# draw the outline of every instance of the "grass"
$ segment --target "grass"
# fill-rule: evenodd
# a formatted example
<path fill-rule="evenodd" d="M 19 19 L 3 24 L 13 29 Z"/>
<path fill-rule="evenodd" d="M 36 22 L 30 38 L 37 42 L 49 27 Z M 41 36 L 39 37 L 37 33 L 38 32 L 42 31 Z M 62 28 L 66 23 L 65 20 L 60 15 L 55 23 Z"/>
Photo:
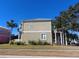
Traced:
<path fill-rule="evenodd" d="M 54 46 L 50 45 L 16 45 L 4 44 L 0 44 L 0 55 L 17 55 L 30 56 L 78 56 L 79 58 L 79 46 L 62 46 L 52 45 Z M 67 50 L 71 50 L 71 51 L 67 51 Z M 73 49 L 75 51 L 72 51 Z M 60 50 L 61 50 L 61 51 L 60 52 Z"/>
<path fill-rule="evenodd" d="M 19 49 L 17 48 L 22 49 L 30 49 L 37 48 L 35 49 L 42 48 L 52 48 L 54 46 L 49 45 L 51 46 L 47 45 L 16 45 L 4 44 L 0 44 L 0 48 L 6 48 L 4 49 L 13 48 Z"/>
<path fill-rule="evenodd" d="M 79 46 L 63 46 L 51 45 L 16 45 L 4 44 L 0 44 L 0 49 L 57 49 L 55 50 L 62 49 L 79 49 Z"/>

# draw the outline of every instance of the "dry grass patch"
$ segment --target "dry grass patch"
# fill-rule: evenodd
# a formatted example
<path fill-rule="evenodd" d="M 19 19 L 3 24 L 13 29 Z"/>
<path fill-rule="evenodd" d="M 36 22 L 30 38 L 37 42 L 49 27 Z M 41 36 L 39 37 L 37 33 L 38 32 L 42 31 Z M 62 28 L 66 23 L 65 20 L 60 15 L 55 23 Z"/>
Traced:
<path fill-rule="evenodd" d="M 33 49 L 36 48 L 34 49 L 46 48 L 53 48 L 53 46 L 49 45 L 16 45 L 4 44 L 0 44 L 0 48 L 6 48 L 4 49 L 9 48 L 18 48 L 22 49 L 20 48 L 29 49 Z"/>
<path fill-rule="evenodd" d="M 79 46 L 63 46 L 51 45 L 16 45 L 4 44 L 0 44 L 0 49 L 46 49 L 59 50 L 63 49 L 63 50 L 67 49 L 65 50 L 79 50 Z"/>

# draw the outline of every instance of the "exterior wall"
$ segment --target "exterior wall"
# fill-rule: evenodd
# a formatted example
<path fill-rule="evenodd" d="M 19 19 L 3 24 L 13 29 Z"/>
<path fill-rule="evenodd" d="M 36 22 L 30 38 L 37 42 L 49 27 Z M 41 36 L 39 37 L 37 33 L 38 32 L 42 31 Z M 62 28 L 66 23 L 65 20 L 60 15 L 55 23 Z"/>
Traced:
<path fill-rule="evenodd" d="M 21 40 L 27 43 L 27 45 L 29 40 L 30 40 L 34 41 L 32 40 L 36 41 L 40 40 L 45 41 L 51 44 L 52 44 L 52 38 L 51 25 L 51 21 L 37 21 L 33 22 L 35 21 L 31 22 L 33 21 L 26 22 L 28 21 L 22 23 L 22 29 Z M 46 34 L 46 40 L 42 40 L 41 38 L 41 34 Z"/>
<path fill-rule="evenodd" d="M 10 31 L 7 29 L 0 27 L 0 43 L 8 43 L 9 41 L 10 35 Z"/>
<path fill-rule="evenodd" d="M 36 41 L 40 41 L 39 40 L 45 41 L 51 44 L 52 44 L 52 39 L 51 32 L 45 32 L 46 36 L 46 40 L 42 40 L 41 37 L 42 32 L 30 33 L 32 32 L 28 33 L 23 33 L 22 36 L 22 41 L 26 42 L 28 45 L 28 41 L 31 41 L 29 40 L 34 41 L 32 40 Z"/>
<path fill-rule="evenodd" d="M 51 22 L 24 22 L 23 25 L 23 31 L 46 31 L 44 30 L 48 31 L 51 31 Z"/>

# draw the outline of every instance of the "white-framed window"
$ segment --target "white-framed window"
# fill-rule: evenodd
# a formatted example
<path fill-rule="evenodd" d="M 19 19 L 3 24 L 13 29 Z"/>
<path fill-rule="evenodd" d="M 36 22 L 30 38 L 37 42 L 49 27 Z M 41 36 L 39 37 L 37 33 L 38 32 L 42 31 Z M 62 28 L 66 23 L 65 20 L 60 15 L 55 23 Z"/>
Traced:
<path fill-rule="evenodd" d="M 41 34 L 41 38 L 39 39 L 43 40 L 46 40 L 46 34 Z"/>

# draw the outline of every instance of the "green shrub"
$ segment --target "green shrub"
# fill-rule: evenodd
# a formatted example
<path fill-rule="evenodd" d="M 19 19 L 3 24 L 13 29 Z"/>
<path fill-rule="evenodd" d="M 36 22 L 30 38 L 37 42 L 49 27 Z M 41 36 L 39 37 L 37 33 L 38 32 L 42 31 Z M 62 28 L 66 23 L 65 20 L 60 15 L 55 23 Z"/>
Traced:
<path fill-rule="evenodd" d="M 39 45 L 43 45 L 43 42 L 39 40 L 39 41 L 36 42 L 38 46 Z"/>
<path fill-rule="evenodd" d="M 15 44 L 13 40 L 12 40 L 8 43 L 11 45 Z"/>
<path fill-rule="evenodd" d="M 34 41 L 29 41 L 28 43 L 32 45 L 36 45 L 38 44 Z"/>
<path fill-rule="evenodd" d="M 25 42 L 17 41 L 19 42 L 15 42 L 16 45 L 26 45 Z"/>
<path fill-rule="evenodd" d="M 25 42 L 21 42 L 21 41 L 16 42 L 12 40 L 8 43 L 10 43 L 10 45 L 26 45 Z"/>
<path fill-rule="evenodd" d="M 44 45 L 51 45 L 47 42 L 44 42 Z"/>
<path fill-rule="evenodd" d="M 28 43 L 32 45 L 51 45 L 47 42 L 43 42 L 39 40 L 40 41 L 29 41 Z"/>

